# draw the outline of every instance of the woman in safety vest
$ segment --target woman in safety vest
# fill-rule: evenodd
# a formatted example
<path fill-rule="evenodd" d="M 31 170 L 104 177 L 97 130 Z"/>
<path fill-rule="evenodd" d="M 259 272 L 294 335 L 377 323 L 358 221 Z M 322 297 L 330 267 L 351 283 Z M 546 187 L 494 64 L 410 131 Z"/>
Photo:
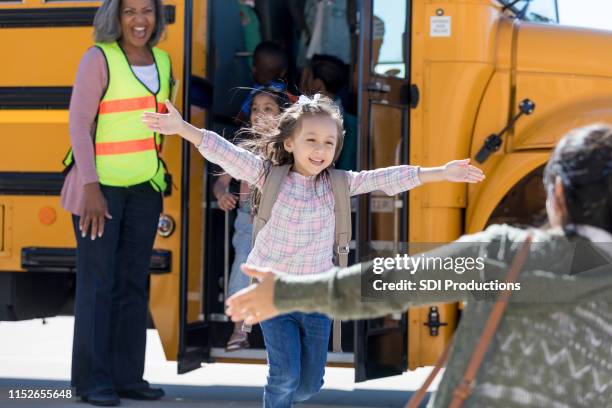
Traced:
<path fill-rule="evenodd" d="M 143 378 L 147 325 L 149 267 L 159 216 L 162 209 L 162 194 L 166 190 L 165 167 L 158 155 L 162 138 L 142 124 L 140 117 L 144 111 L 161 111 L 165 100 L 169 98 L 172 79 L 170 59 L 167 53 L 154 47 L 164 32 L 163 7 L 160 0 L 104 0 L 94 19 L 95 46 L 87 50 L 80 63 L 71 97 L 69 126 L 72 148 L 65 160 L 68 170 L 62 193 L 62 206 L 72 213 L 77 245 L 77 278 L 72 369 L 72 383 L 81 399 L 94 405 L 114 406 L 120 403 L 119 397 L 150 400 L 161 398 L 165 394 L 162 389 L 151 388 Z"/>

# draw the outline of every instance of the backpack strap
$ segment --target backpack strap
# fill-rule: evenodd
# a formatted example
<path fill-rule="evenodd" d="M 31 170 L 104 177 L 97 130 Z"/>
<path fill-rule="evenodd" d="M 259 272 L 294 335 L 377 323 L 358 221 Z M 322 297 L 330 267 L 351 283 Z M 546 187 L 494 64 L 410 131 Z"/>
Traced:
<path fill-rule="evenodd" d="M 330 168 L 329 172 L 334 199 L 335 230 L 334 241 L 334 252 L 337 257 L 337 264 L 341 267 L 348 267 L 348 255 L 350 250 L 349 245 L 352 233 L 351 228 L 351 211 L 348 178 L 345 171 Z"/>
<path fill-rule="evenodd" d="M 492 340 L 503 317 L 511 295 L 511 290 L 503 290 L 499 295 L 487 319 L 484 329 L 474 350 L 461 380 L 453 392 L 453 398 L 448 408 L 461 408 L 466 400 L 468 399 L 476 385 L 476 377 Z M 512 283 L 517 280 L 530 253 L 533 235 L 529 232 L 524 242 L 516 254 L 506 278 L 506 283 Z"/>
<path fill-rule="evenodd" d="M 271 165 L 268 170 L 268 172 L 261 191 L 261 196 L 259 204 L 254 215 L 253 223 L 252 246 L 254 246 L 256 238 L 259 232 L 265 225 L 271 217 L 272 208 L 278 197 L 282 183 L 285 178 L 289 173 L 290 165 L 285 165 L 277 166 Z"/>
<path fill-rule="evenodd" d="M 283 181 L 288 174 L 291 165 L 283 165 L 279 166 L 271 165 L 268 168 L 268 173 L 265 179 L 261 193 L 260 201 L 253 219 L 252 247 L 254 246 L 258 234 L 268 221 L 270 219 L 272 208 L 277 199 Z M 243 323 L 242 328 L 243 332 L 251 333 L 252 326 L 245 323 Z M 254 279 L 251 277 L 250 284 L 254 283 Z"/>
<path fill-rule="evenodd" d="M 335 233 L 334 236 L 334 252 L 336 256 L 337 265 L 344 268 L 348 266 L 348 255 L 350 250 L 349 245 L 352 233 L 351 228 L 351 216 L 350 199 L 348 178 L 346 172 L 335 169 L 330 169 L 328 173 L 330 177 L 331 185 L 334 197 Z M 341 352 L 341 321 L 334 318 L 332 329 L 332 350 L 335 352 Z"/>

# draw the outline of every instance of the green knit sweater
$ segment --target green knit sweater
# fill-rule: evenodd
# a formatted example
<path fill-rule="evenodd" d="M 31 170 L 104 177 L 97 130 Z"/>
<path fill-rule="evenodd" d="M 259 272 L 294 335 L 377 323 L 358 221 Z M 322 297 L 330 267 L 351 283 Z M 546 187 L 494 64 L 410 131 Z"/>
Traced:
<path fill-rule="evenodd" d="M 611 258 L 605 247 L 596 250 L 587 239 L 580 237 L 569 239 L 559 232 L 534 230 L 534 243 L 520 277 L 521 290 L 514 293 L 478 374 L 476 385 L 464 407 L 612 407 L 612 275 Z M 387 291 L 381 299 L 375 301 L 362 298 L 365 275 L 371 273 L 372 262 L 343 269 L 336 269 L 316 276 L 297 276 L 279 275 L 276 280 L 274 303 L 281 313 L 293 311 L 320 312 L 342 319 L 358 319 L 374 317 L 405 310 L 410 306 L 437 302 L 467 301 L 466 307 L 456 333 L 447 368 L 437 392 L 428 405 L 437 408 L 447 407 L 483 329 L 495 298 L 477 291 Z M 477 276 L 482 281 L 505 280 L 509 264 L 525 239 L 526 231 L 504 225 L 497 225 L 477 234 L 471 235 L 427 253 L 426 257 L 486 257 L 486 267 Z M 449 279 L 449 270 L 416 271 L 413 275 L 404 270 L 390 269 L 377 276 L 386 281 L 433 279 Z M 453 280 L 472 279 L 474 275 L 458 276 L 450 271 Z"/>

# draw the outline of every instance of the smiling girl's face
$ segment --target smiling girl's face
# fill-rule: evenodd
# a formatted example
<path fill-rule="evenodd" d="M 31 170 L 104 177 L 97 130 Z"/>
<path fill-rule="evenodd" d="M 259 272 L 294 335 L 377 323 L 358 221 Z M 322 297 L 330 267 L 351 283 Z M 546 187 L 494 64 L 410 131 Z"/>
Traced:
<path fill-rule="evenodd" d="M 293 135 L 284 141 L 284 146 L 287 151 L 293 154 L 295 171 L 305 176 L 312 176 L 317 175 L 330 166 L 335 156 L 338 139 L 338 126 L 336 121 L 332 117 L 320 114 L 321 115 L 307 116 L 303 117 L 299 126 Z"/>

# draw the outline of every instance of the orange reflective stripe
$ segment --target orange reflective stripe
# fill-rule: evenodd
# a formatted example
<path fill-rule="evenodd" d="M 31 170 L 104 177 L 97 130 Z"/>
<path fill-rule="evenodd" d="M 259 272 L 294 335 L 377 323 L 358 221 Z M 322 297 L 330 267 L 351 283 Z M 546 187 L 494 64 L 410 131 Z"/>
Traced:
<path fill-rule="evenodd" d="M 154 109 L 156 106 L 156 101 L 154 96 L 147 96 L 143 97 L 105 101 L 101 102 L 99 108 L 99 114 L 106 114 L 148 109 Z"/>
<path fill-rule="evenodd" d="M 148 138 L 146 139 L 116 142 L 112 142 L 96 143 L 96 155 L 109 155 L 131 153 L 152 150 L 156 150 L 156 145 L 153 138 Z"/>
<path fill-rule="evenodd" d="M 157 112 L 162 113 L 167 113 L 168 111 L 166 106 L 165 103 L 158 103 L 157 106 L 158 107 Z"/>

